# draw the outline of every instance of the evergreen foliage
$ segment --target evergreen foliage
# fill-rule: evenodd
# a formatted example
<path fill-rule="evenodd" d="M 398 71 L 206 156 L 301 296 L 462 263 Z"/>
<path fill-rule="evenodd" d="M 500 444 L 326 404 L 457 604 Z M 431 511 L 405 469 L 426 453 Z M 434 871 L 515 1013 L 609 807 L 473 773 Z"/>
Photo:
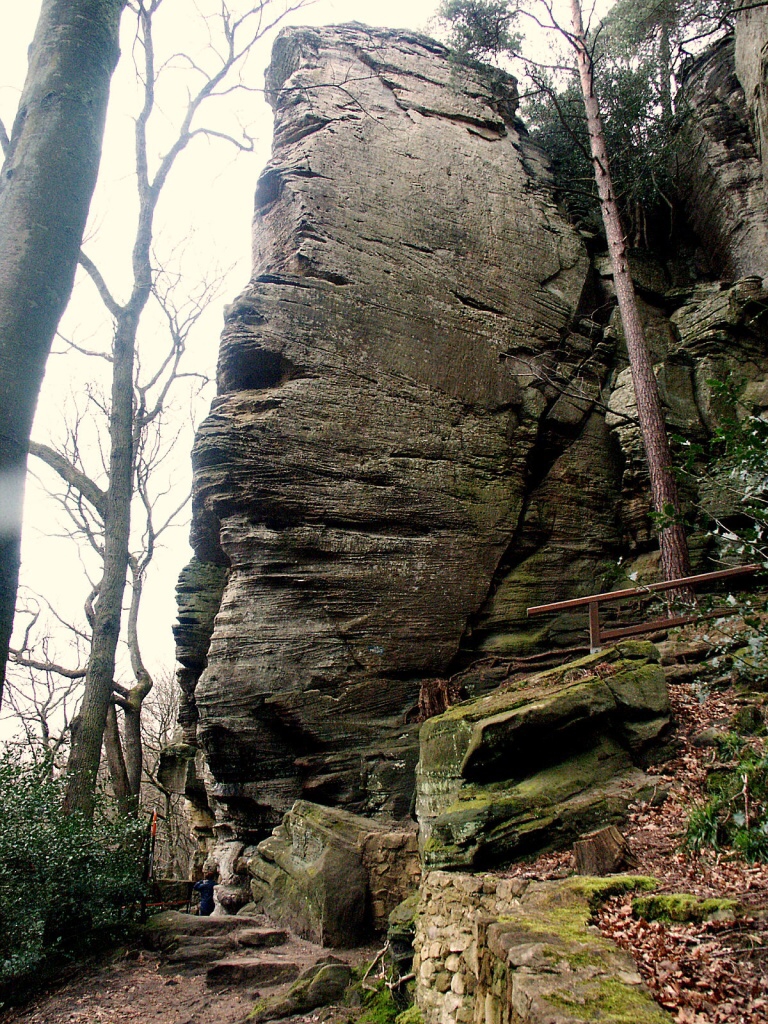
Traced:
<path fill-rule="evenodd" d="M 449 25 L 449 44 L 459 58 L 466 60 L 491 60 L 501 54 L 519 50 L 520 36 L 511 32 L 510 27 L 517 14 L 507 0 L 443 0 L 439 10 L 439 17 Z"/>
<path fill-rule="evenodd" d="M 650 247 L 664 242 L 674 229 L 674 184 L 669 150 L 684 113 L 675 108 L 675 83 L 685 60 L 731 29 L 731 8 L 722 0 L 618 0 L 604 21 L 590 33 L 597 94 L 600 99 L 606 141 L 622 216 L 633 245 Z M 488 60 L 518 58 L 533 86 L 522 113 L 533 137 L 551 157 L 557 187 L 571 214 L 587 226 L 600 229 L 600 213 L 588 143 L 583 103 L 576 79 L 563 79 L 562 68 L 548 69 L 521 52 L 521 41 L 513 32 L 525 10 L 545 24 L 548 16 L 535 0 L 444 0 L 438 13 L 448 27 L 449 42 L 460 59 Z M 662 237 L 654 237 L 653 224 L 662 225 Z"/>
<path fill-rule="evenodd" d="M 0 994 L 12 982 L 16 983 L 69 956 L 81 951 L 97 938 L 129 921 L 142 894 L 141 873 L 141 830 L 135 822 L 112 821 L 101 804 L 92 822 L 79 814 L 65 815 L 62 809 L 63 780 L 52 776 L 50 761 L 25 760 L 13 749 L 0 753 L 0 975 Z"/>

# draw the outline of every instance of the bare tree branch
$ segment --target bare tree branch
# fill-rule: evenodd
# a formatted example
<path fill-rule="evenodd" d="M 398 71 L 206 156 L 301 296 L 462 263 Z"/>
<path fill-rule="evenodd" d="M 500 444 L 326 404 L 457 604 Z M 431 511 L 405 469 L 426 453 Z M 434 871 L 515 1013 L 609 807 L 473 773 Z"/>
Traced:
<path fill-rule="evenodd" d="M 113 297 L 102 275 L 98 269 L 81 248 L 79 253 L 78 262 L 80 266 L 84 269 L 91 279 L 95 286 L 105 306 L 115 319 L 119 317 L 123 310 L 123 308 Z"/>
<path fill-rule="evenodd" d="M 68 484 L 79 492 L 91 505 L 103 519 L 106 511 L 106 493 L 100 488 L 84 473 L 79 470 L 58 452 L 46 445 L 30 441 L 29 446 L 29 453 L 40 459 L 53 470 Z"/>
<path fill-rule="evenodd" d="M 9 650 L 10 658 L 13 663 L 22 667 L 26 667 L 45 672 L 51 672 L 64 678 L 76 680 L 85 678 L 86 672 L 84 668 L 71 669 L 49 661 L 41 661 L 26 656 L 12 648 Z"/>

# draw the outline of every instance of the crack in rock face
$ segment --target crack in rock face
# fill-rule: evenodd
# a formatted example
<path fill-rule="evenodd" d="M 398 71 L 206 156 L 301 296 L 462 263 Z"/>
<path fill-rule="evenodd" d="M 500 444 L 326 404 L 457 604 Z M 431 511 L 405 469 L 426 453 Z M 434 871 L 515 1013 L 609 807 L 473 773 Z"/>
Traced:
<path fill-rule="evenodd" d="M 298 797 L 388 819 L 409 814 L 419 727 L 408 722 L 423 680 L 446 674 L 471 617 L 481 608 L 520 521 L 540 424 L 547 405 L 531 367 L 554 356 L 567 363 L 573 322 L 589 264 L 581 239 L 554 204 L 546 162 L 516 118 L 516 82 L 496 71 L 488 78 L 450 62 L 445 48 L 424 37 L 354 26 L 286 30 L 277 38 L 266 92 L 275 111 L 274 153 L 257 186 L 252 282 L 228 309 L 218 365 L 218 396 L 194 443 L 193 545 L 198 560 L 228 570 L 208 650 L 180 648 L 180 660 L 201 676 L 193 687 L 187 678 L 187 721 L 194 719 L 213 776 L 207 787 L 221 827 L 251 840 L 263 837 Z"/>

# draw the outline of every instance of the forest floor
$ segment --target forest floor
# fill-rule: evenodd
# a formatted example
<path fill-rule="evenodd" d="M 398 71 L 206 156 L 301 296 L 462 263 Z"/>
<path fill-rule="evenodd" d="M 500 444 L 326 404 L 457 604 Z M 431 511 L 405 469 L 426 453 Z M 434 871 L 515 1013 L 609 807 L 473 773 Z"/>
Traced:
<path fill-rule="evenodd" d="M 656 877 L 660 894 L 685 893 L 702 898 L 728 898 L 737 901 L 744 909 L 735 919 L 702 923 L 667 923 L 638 919 L 632 912 L 632 895 L 614 898 L 605 905 L 596 920 L 602 931 L 633 955 L 641 975 L 656 998 L 678 1024 L 768 1024 L 768 863 L 750 864 L 731 850 L 691 852 L 683 845 L 690 809 L 703 804 L 707 775 L 719 766 L 716 746 L 701 746 L 692 741 L 710 729 L 725 730 L 744 695 L 731 690 L 698 691 L 689 681 L 670 685 L 670 699 L 677 726 L 678 754 L 655 770 L 669 788 L 669 795 L 660 806 L 643 805 L 634 809 L 622 830 L 633 859 L 631 873 Z M 516 866 L 504 874 L 541 879 L 560 878 L 573 872 L 571 852 L 543 855 L 530 864 Z M 751 737 L 744 741 L 764 756 L 768 748 L 765 738 Z"/>
<path fill-rule="evenodd" d="M 266 988 L 228 987 L 211 988 L 207 986 L 205 970 L 172 973 L 163 954 L 132 947 L 80 965 L 77 970 L 26 1005 L 0 1014 L 0 1024 L 243 1024 L 259 997 L 285 991 L 289 984 Z M 361 1012 L 351 1007 L 327 1007 L 287 1018 L 285 1024 L 351 1024 Z M 286 954 L 303 967 L 328 954 L 328 950 L 293 938 L 286 948 Z M 372 946 L 351 951 L 335 952 L 338 957 L 354 965 L 370 962 L 377 952 Z"/>
<path fill-rule="evenodd" d="M 707 776 L 719 767 L 717 745 L 702 745 L 701 736 L 708 730 L 727 731 L 735 710 L 744 704 L 744 696 L 731 689 L 700 689 L 687 680 L 670 684 L 670 698 L 677 726 L 675 755 L 655 770 L 670 791 L 660 806 L 644 805 L 634 808 L 622 831 L 630 846 L 633 873 L 655 876 L 661 893 L 688 893 L 701 898 L 732 898 L 743 908 L 733 919 L 700 923 L 647 921 L 634 916 L 630 896 L 611 899 L 599 914 L 598 923 L 604 933 L 631 952 L 646 983 L 677 1024 L 768 1024 L 768 864 L 750 864 L 730 850 L 690 852 L 683 844 L 690 810 L 703 802 Z M 1 1024 L 243 1024 L 259 993 L 250 988 L 207 988 L 205 971 L 175 973 L 162 954 L 134 947 L 83 964 L 26 1006 L 0 1013 Z M 540 879 L 561 878 L 573 872 L 572 855 L 566 851 L 514 866 L 501 874 Z M 290 1024 L 351 1024 L 362 1011 L 337 1005 L 291 1017 Z M 328 951 L 292 937 L 287 953 L 303 967 L 314 962 Z M 373 947 L 338 954 L 355 965 L 372 961 L 377 948 Z M 766 739 L 752 736 L 744 739 L 761 756 L 766 754 Z M 758 705 L 766 698 L 752 695 Z"/>

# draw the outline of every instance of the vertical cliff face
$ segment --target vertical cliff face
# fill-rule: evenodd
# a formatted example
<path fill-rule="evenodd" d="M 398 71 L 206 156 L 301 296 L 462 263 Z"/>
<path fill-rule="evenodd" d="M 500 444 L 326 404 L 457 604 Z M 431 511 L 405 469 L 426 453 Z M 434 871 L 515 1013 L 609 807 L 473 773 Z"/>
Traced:
<path fill-rule="evenodd" d="M 768 9 L 755 5 L 747 5 L 753 8 L 739 12 L 735 40 L 735 70 L 743 90 L 757 152 L 762 164 L 764 192 L 768 201 Z"/>
<path fill-rule="evenodd" d="M 765 107 L 761 102 L 761 78 L 757 39 L 745 23 L 739 26 L 739 70 L 752 95 L 751 108 L 746 102 L 735 59 L 736 41 L 729 37 L 691 64 L 685 76 L 681 96 L 685 119 L 677 147 L 677 162 L 681 185 L 681 194 L 689 220 L 701 243 L 707 259 L 710 273 L 734 279 L 751 275 L 768 276 L 768 211 L 764 169 L 757 146 L 763 130 Z"/>
<path fill-rule="evenodd" d="M 488 79 L 450 63 L 446 50 L 425 38 L 351 26 L 318 30 L 288 29 L 278 39 L 266 82 L 275 114 L 274 152 L 256 190 L 253 280 L 227 311 L 218 371 L 218 396 L 196 440 L 193 542 L 200 563 L 226 567 L 228 573 L 202 676 L 196 628 L 179 635 L 190 709 L 216 781 L 212 794 L 237 827 L 259 833 L 300 796 L 369 813 L 406 814 L 412 785 L 416 738 L 407 721 L 423 679 L 446 672 L 469 622 L 485 601 L 496 570 L 518 527 L 529 477 L 546 469 L 537 441 L 549 401 L 534 384 L 554 362 L 575 367 L 591 359 L 593 344 L 570 330 L 589 265 L 580 239 L 554 206 L 545 163 L 517 122 L 515 80 L 500 74 Z M 564 412 L 564 423 L 583 421 L 584 410 Z M 181 609 L 196 602 L 188 584 Z"/>

